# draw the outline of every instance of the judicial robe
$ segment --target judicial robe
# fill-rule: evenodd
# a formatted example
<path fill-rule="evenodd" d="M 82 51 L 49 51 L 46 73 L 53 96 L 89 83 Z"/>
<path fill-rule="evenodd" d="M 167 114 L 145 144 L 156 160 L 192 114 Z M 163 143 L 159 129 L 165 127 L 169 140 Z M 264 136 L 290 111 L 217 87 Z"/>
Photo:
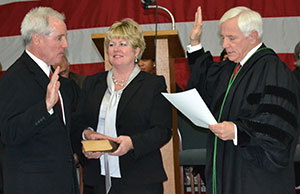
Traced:
<path fill-rule="evenodd" d="M 228 92 L 220 118 L 220 122 L 225 121 L 231 121 L 235 123 L 237 127 L 238 145 L 234 145 L 232 140 L 226 141 L 219 139 L 217 141 L 216 156 L 216 180 L 217 194 L 284 194 L 295 193 L 293 158 L 299 130 L 299 87 L 295 78 L 288 67 L 280 60 L 273 50 L 266 48 L 264 44 L 249 59 L 243 66 L 233 82 L 232 86 L 228 89 L 228 85 L 236 64 L 228 60 L 224 62 L 218 63 L 214 62 L 210 52 L 205 52 L 204 49 L 188 54 L 188 58 L 191 75 L 190 79 L 188 83 L 188 88 L 196 88 L 207 104 L 216 119 L 218 119 L 224 97 L 227 90 Z M 210 132 L 209 135 L 207 149 L 206 174 L 207 194 L 212 194 L 213 159 L 215 135 Z"/>

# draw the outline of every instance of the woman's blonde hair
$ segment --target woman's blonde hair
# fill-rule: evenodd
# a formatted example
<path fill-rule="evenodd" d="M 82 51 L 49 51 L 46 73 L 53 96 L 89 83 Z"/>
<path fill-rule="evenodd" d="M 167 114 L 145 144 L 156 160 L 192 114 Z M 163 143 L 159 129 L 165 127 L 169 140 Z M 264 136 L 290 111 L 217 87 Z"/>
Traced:
<path fill-rule="evenodd" d="M 145 49 L 146 45 L 141 27 L 133 20 L 129 18 L 125 18 L 127 19 L 124 19 L 120 22 L 118 21 L 113 24 L 106 33 L 104 43 L 107 52 L 108 50 L 109 44 L 112 39 L 117 38 L 123 38 L 127 41 L 128 41 L 131 46 L 133 49 L 140 48 L 140 52 L 138 58 L 139 59 L 140 59 Z"/>

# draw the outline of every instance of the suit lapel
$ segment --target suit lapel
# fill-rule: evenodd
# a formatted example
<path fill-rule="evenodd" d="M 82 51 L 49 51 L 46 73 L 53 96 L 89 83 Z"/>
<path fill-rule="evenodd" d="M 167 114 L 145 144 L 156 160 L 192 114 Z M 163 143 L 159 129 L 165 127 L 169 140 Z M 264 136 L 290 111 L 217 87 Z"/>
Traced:
<path fill-rule="evenodd" d="M 24 51 L 23 55 L 22 56 L 29 71 L 33 74 L 33 78 L 36 82 L 41 88 L 42 89 L 41 93 L 42 95 L 46 95 L 47 89 L 47 87 L 50 81 L 49 78 L 44 72 L 32 58 Z M 59 103 L 55 103 L 57 104 L 53 107 L 54 111 L 55 112 L 59 115 L 63 123 L 63 119 L 61 109 Z"/>
<path fill-rule="evenodd" d="M 28 54 L 24 51 L 22 57 L 28 69 L 33 75 L 34 79 L 36 80 L 37 84 L 41 86 L 41 88 L 45 93 L 47 89 L 47 85 L 49 84 L 49 79 L 48 77 L 38 65 L 34 60 L 30 58 Z"/>
<path fill-rule="evenodd" d="M 125 109 L 125 108 L 128 103 L 132 98 L 135 94 L 137 90 L 141 87 L 143 79 L 144 79 L 144 74 L 140 72 L 129 84 L 124 90 L 122 94 L 121 98 L 118 105 L 117 115 L 117 119 L 116 117 L 117 121 L 118 119 Z"/>

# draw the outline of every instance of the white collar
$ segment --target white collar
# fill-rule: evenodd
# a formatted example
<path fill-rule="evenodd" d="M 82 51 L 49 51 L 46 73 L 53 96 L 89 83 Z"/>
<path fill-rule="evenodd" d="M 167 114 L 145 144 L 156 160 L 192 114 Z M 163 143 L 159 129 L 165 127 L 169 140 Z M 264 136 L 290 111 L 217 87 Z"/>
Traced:
<path fill-rule="evenodd" d="M 260 44 L 259 44 L 249 51 L 247 55 L 240 61 L 241 66 L 243 66 L 246 62 L 258 49 L 262 44 L 261 42 Z"/>
<path fill-rule="evenodd" d="M 38 58 L 29 51 L 27 49 L 25 50 L 28 55 L 32 58 L 43 71 L 49 78 L 50 69 L 52 67 L 48 65 L 43 61 Z"/>

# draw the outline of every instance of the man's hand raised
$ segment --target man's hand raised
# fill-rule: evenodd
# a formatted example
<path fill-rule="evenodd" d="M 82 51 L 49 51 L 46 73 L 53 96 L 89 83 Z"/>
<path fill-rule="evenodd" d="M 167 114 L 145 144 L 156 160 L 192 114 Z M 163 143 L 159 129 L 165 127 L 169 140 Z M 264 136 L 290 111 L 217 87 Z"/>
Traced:
<path fill-rule="evenodd" d="M 58 81 L 59 77 L 60 67 L 58 66 L 53 74 L 51 79 L 47 87 L 46 99 L 46 103 L 47 109 L 49 112 L 57 102 L 59 98 L 59 94 L 60 82 Z"/>
<path fill-rule="evenodd" d="M 200 41 L 202 33 L 202 11 L 200 5 L 197 9 L 197 12 L 195 14 L 195 19 L 193 27 L 190 33 L 190 42 L 191 46 L 199 45 L 200 43 Z"/>

